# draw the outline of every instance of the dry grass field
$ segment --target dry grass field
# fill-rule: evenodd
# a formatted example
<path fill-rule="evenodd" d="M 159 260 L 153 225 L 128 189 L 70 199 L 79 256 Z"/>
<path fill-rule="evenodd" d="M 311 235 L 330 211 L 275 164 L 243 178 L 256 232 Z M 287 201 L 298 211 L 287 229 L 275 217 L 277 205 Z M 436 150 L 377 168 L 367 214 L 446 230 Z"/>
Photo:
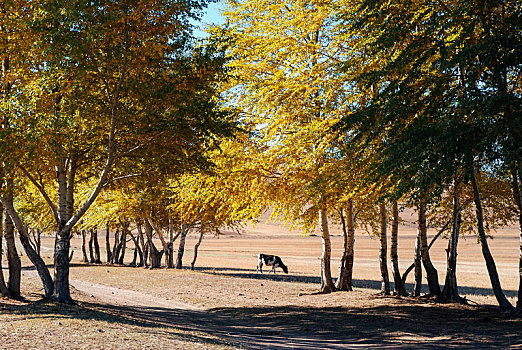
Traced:
<path fill-rule="evenodd" d="M 461 239 L 459 249 L 458 280 L 461 292 L 469 301 L 469 305 L 439 304 L 428 298 L 406 298 L 384 297 L 379 295 L 378 239 L 357 231 L 354 269 L 355 291 L 316 296 L 320 281 L 321 240 L 318 235 L 303 236 L 274 223 L 261 223 L 253 227 L 247 227 L 241 234 L 226 232 L 219 237 L 205 237 L 200 249 L 196 270 L 153 270 L 123 266 L 89 265 L 81 263 L 80 239 L 73 239 L 74 258 L 70 277 L 76 305 L 61 305 L 39 301 L 42 291 L 34 270 L 25 262 L 23 281 L 26 302 L 14 302 L 3 299 L 0 304 L 0 334 L 3 340 L 2 348 L 12 349 L 259 349 L 456 348 L 522 348 L 522 319 L 498 311 L 476 237 Z M 490 242 L 505 293 L 514 303 L 518 284 L 518 232 L 515 228 L 499 231 Z M 289 274 L 256 274 L 256 255 L 261 252 L 280 255 L 289 268 Z M 400 230 L 399 255 L 402 272 L 412 262 L 415 231 L 413 225 L 405 223 Z M 430 252 L 442 285 L 445 273 L 445 247 L 447 240 L 439 239 Z M 342 246 L 340 232 L 334 228 L 332 269 L 335 277 Z M 184 263 L 189 266 L 196 237 L 188 236 Z M 42 254 L 51 263 L 52 237 L 46 237 Z M 127 250 L 126 262 L 132 260 L 132 250 Z"/>

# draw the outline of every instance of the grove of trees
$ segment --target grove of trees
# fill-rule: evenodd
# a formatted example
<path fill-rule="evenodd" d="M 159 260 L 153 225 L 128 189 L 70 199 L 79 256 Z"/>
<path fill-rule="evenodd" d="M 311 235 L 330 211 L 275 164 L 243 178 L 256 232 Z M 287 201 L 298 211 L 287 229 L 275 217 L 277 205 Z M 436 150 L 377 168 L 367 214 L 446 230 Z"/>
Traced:
<path fill-rule="evenodd" d="M 502 310 L 522 312 L 522 4 L 513 0 L 475 1 L 315 0 L 307 1 L 225 0 L 225 24 L 209 28 L 209 37 L 202 42 L 193 39 L 193 21 L 200 17 L 206 1 L 74 2 L 59 0 L 37 1 L 2 1 L 0 5 L 0 58 L 2 65 L 0 106 L 1 200 L 4 224 L 0 237 L 5 242 L 9 268 L 8 281 L 0 274 L 0 293 L 12 297 L 20 297 L 20 261 L 15 243 L 18 238 L 42 279 L 46 297 L 70 303 L 69 280 L 70 241 L 73 234 L 82 234 L 84 262 L 124 264 L 126 244 L 134 244 L 133 266 L 182 268 L 185 239 L 190 230 L 200 233 L 191 268 L 204 235 L 257 220 L 268 209 L 273 217 L 309 233 L 320 227 L 322 244 L 320 293 L 352 290 L 356 228 L 378 235 L 382 292 L 397 295 L 419 295 L 424 269 L 431 295 L 442 301 L 467 302 L 459 295 L 456 268 L 459 236 L 477 234 L 494 293 Z M 517 224 L 520 228 L 520 282 L 516 306 L 505 297 L 487 238 L 496 228 Z M 413 265 L 401 273 L 399 266 L 400 213 L 406 207 L 415 208 L 418 226 Z M 430 260 L 429 226 L 448 239 L 446 280 L 441 291 L 439 273 Z M 343 251 L 336 280 L 331 269 L 330 227 L 334 223 L 343 227 Z M 55 234 L 54 277 L 39 254 L 41 233 Z M 413 291 L 406 290 L 405 279 L 411 271 L 416 276 Z M 106 257 L 100 255 L 101 231 L 105 232 Z"/>

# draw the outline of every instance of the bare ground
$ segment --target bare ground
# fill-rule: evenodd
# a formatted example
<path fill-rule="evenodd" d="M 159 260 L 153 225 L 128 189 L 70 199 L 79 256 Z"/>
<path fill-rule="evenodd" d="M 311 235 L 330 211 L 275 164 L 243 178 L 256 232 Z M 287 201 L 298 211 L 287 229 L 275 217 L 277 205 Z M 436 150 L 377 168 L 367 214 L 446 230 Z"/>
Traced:
<path fill-rule="evenodd" d="M 72 306 L 33 301 L 42 295 L 33 269 L 24 269 L 24 291 L 34 291 L 25 295 L 29 302 L 0 301 L 0 335 L 4 341 L 1 348 L 58 349 L 199 349 L 203 348 L 216 349 L 344 349 L 367 348 L 522 348 L 522 319 L 499 311 L 495 304 L 476 239 L 469 238 L 461 242 L 458 268 L 460 290 L 470 301 L 470 305 L 439 304 L 428 298 L 399 298 L 378 296 L 380 286 L 377 253 L 378 241 L 365 234 L 357 235 L 355 270 L 355 291 L 326 295 L 314 294 L 320 284 L 319 273 L 320 239 L 314 236 L 301 237 L 274 225 L 264 224 L 241 235 L 230 233 L 218 239 L 209 237 L 203 242 L 196 270 L 153 270 L 120 266 L 86 265 L 78 262 L 81 252 L 77 251 L 71 274 L 73 297 L 79 302 Z M 518 283 L 517 274 L 517 230 L 505 230 L 491 242 L 504 288 L 513 302 Z M 255 273 L 257 252 L 275 253 L 282 256 L 290 269 L 289 275 Z M 410 262 L 413 232 L 406 227 L 401 232 L 400 253 L 402 271 Z M 447 241 L 440 241 L 432 250 L 432 258 L 439 271 L 441 284 L 444 280 L 444 248 Z M 340 250 L 340 237 L 334 232 L 334 258 L 332 264 L 335 273 Z M 189 237 L 185 262 L 190 263 L 195 237 Z M 53 246 L 49 239 L 44 245 Z"/>

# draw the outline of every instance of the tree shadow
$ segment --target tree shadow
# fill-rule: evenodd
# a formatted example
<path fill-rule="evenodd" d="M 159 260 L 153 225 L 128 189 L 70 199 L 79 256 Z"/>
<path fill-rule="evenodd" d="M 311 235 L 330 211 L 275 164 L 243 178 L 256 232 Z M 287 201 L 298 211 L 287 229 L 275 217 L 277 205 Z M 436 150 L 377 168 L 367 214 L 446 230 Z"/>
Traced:
<path fill-rule="evenodd" d="M 192 333 L 198 342 L 209 342 L 210 336 L 216 336 L 225 344 L 236 343 L 240 348 L 253 349 L 332 349 L 367 348 L 435 349 L 486 348 L 505 348 L 515 345 L 522 345 L 522 320 L 509 317 L 492 307 L 466 307 L 430 306 L 420 303 L 412 305 L 410 300 L 407 305 L 395 305 L 373 307 L 341 308 L 300 307 L 296 306 L 262 307 L 218 308 L 203 311 L 183 310 L 158 307 L 133 307 L 94 303 L 83 304 L 88 311 L 83 317 L 102 317 L 109 322 L 138 322 L 145 327 L 171 327 Z"/>
<path fill-rule="evenodd" d="M 312 276 L 285 274 L 280 272 L 275 274 L 268 272 L 260 273 L 252 269 L 244 268 L 212 267 L 195 267 L 195 271 L 208 274 L 258 280 L 268 280 L 288 282 L 294 282 L 312 284 L 321 284 L 321 279 L 317 276 Z M 459 293 L 463 295 L 494 296 L 494 291 L 490 288 L 477 287 L 469 286 L 459 286 Z M 352 282 L 354 288 L 360 288 L 369 289 L 377 291 L 381 291 L 381 281 L 366 279 L 354 279 Z M 71 268 L 95 266 L 105 266 L 108 268 L 117 268 L 132 267 L 127 265 L 117 265 L 74 263 L 70 263 Z M 504 293 L 507 297 L 511 297 L 515 298 L 519 295 L 517 290 L 503 289 Z M 22 271 L 36 271 L 35 267 L 31 265 L 22 267 Z M 423 283 L 420 293 L 429 293 L 427 284 Z M 411 283 L 406 283 L 406 290 L 411 292 L 415 286 Z M 390 281 L 390 286 L 393 291 L 394 283 Z M 54 268 L 54 265 L 50 264 L 47 267 L 50 269 Z M 185 271 L 190 268 L 184 267 Z M 2 268 L 7 270 L 7 266 Z M 145 267 L 136 267 L 140 269 Z"/>
<path fill-rule="evenodd" d="M 209 268 L 202 267 L 194 269 L 197 271 L 219 275 L 240 278 L 259 280 L 271 280 L 289 282 L 294 282 L 316 284 L 321 284 L 321 278 L 317 276 L 305 276 L 301 275 L 264 273 L 255 272 L 250 269 L 238 268 Z M 459 286 L 459 292 L 464 295 L 494 296 L 494 292 L 491 288 L 487 288 L 468 286 Z M 381 281 L 366 279 L 353 279 L 352 282 L 354 288 L 361 288 L 379 291 L 381 290 Z M 517 297 L 518 291 L 514 290 L 504 289 L 504 292 L 507 297 Z M 421 293 L 427 293 L 429 292 L 427 284 L 422 284 Z M 406 289 L 411 292 L 415 286 L 411 283 L 406 283 Z M 390 286 L 393 291 L 394 283 L 390 281 Z M 439 287 L 442 289 L 443 285 Z"/>
<path fill-rule="evenodd" d="M 7 304 L 0 301 L 0 313 L 6 313 L 10 315 L 22 315 L 25 320 L 38 319 L 49 319 L 53 320 L 57 318 L 67 319 L 105 321 L 103 322 L 132 326 L 139 326 L 147 329 L 147 334 L 152 335 L 157 334 L 158 337 L 165 337 L 165 331 L 164 326 L 174 326 L 163 323 L 155 323 L 148 317 L 140 318 L 132 315 L 137 314 L 134 310 L 140 308 L 130 308 L 124 309 L 109 305 L 99 305 L 82 303 L 78 303 L 71 305 L 41 300 L 34 302 L 30 302 L 22 304 Z M 172 336 L 184 341 L 201 344 L 229 345 L 229 342 L 216 338 L 211 332 L 193 333 L 180 333 L 179 330 L 183 327 L 176 327 L 172 329 Z M 161 330 L 155 328 L 163 327 Z"/>

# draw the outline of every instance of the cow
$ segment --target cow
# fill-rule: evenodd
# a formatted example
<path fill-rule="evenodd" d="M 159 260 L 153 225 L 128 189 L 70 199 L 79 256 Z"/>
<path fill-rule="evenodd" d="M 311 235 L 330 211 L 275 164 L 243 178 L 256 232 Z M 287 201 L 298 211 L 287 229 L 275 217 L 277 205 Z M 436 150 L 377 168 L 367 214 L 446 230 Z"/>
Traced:
<path fill-rule="evenodd" d="M 279 256 L 263 254 L 259 254 L 258 257 L 258 263 L 257 268 L 256 270 L 262 273 L 262 269 L 263 265 L 270 266 L 272 266 L 272 270 L 275 275 L 275 271 L 276 267 L 281 267 L 286 274 L 288 274 L 288 269 L 286 265 L 284 264 Z"/>

